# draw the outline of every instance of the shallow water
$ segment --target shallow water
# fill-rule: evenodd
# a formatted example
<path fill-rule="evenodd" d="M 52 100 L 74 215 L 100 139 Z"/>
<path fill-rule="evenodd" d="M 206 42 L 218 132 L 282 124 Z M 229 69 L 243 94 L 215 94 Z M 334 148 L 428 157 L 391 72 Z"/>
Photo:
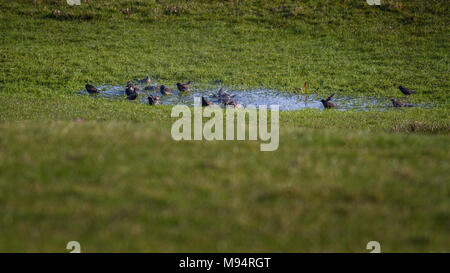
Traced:
<path fill-rule="evenodd" d="M 279 105 L 280 111 L 306 109 L 324 109 L 320 100 L 325 97 L 320 97 L 314 94 L 309 95 L 284 92 L 268 89 L 234 90 L 224 89 L 228 94 L 233 95 L 237 103 L 245 107 L 249 105 L 253 105 L 257 106 L 262 105 Z M 173 94 L 164 96 L 159 91 L 148 91 L 141 88 L 138 98 L 134 102 L 143 103 L 148 104 L 147 96 L 151 94 L 160 96 L 160 104 L 167 105 L 176 105 L 181 104 L 190 106 L 194 106 L 194 97 L 206 96 L 213 103 L 219 104 L 218 100 L 213 96 L 218 92 L 219 88 L 209 89 L 200 89 L 192 88 L 193 90 L 187 93 L 180 93 L 174 87 Z M 393 108 L 391 100 L 367 97 L 338 97 L 336 94 L 332 101 L 338 106 L 337 110 L 383 110 Z M 96 87 L 100 90 L 100 94 L 91 96 L 106 98 L 113 100 L 126 100 L 125 87 L 121 86 L 104 85 Z M 89 94 L 84 89 L 79 94 Z"/>

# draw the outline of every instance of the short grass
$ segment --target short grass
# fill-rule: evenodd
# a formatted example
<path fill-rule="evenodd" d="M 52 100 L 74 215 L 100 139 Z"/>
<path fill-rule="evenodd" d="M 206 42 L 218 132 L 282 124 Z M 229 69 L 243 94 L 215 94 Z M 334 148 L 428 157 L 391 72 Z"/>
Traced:
<path fill-rule="evenodd" d="M 363 1 L 99 1 L 83 1 L 82 7 L 68 7 L 64 1 L 5 1 L 0 2 L 0 28 L 2 32 L 0 47 L 0 228 L 0 251 L 64 251 L 67 241 L 79 240 L 83 251 L 363 251 L 367 241 L 381 241 L 382 251 L 449 251 L 449 174 L 449 40 L 448 1 L 384 1 L 381 7 L 370 7 Z M 310 92 L 325 95 L 334 92 L 339 96 L 371 96 L 388 99 L 393 97 L 434 107 L 363 112 L 306 110 L 280 113 L 280 149 L 269 153 L 259 152 L 259 142 L 174 142 L 170 136 L 170 106 L 153 107 L 126 101 L 110 101 L 77 95 L 87 81 L 94 84 L 119 84 L 148 74 L 159 82 L 171 85 L 178 81 L 192 80 L 196 87 L 223 85 L 240 89 L 262 87 L 294 92 L 308 80 Z M 400 84 L 415 88 L 419 93 L 406 99 L 395 87 Z M 86 122 L 73 121 L 81 116 Z M 121 12 L 128 7 L 131 13 Z"/>

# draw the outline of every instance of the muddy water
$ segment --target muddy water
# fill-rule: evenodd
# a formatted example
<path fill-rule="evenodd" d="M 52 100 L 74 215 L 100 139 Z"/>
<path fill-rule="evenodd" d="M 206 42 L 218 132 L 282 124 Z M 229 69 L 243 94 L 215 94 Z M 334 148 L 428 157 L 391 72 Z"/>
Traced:
<path fill-rule="evenodd" d="M 320 97 L 314 94 L 307 95 L 303 94 L 297 94 L 268 89 L 235 90 L 229 89 L 224 89 L 228 94 L 233 95 L 235 100 L 242 106 L 253 105 L 279 105 L 279 109 L 283 111 L 289 110 L 310 109 L 323 109 L 323 104 L 319 101 L 324 97 Z M 194 97 L 206 96 L 212 103 L 218 103 L 217 99 L 213 97 L 217 92 L 219 88 L 209 89 L 200 89 L 194 88 L 190 93 L 181 93 L 173 87 L 173 95 L 162 96 L 159 91 L 148 91 L 141 88 L 139 96 L 134 102 L 143 103 L 148 103 L 147 96 L 151 94 L 160 96 L 160 103 L 164 105 L 176 105 L 181 104 L 191 106 L 194 104 Z M 387 99 L 381 99 L 366 97 L 340 97 L 337 95 L 331 100 L 337 105 L 339 110 L 384 110 L 392 107 L 392 103 Z M 113 100 L 126 100 L 125 90 L 124 86 L 103 85 L 96 87 L 100 90 L 100 94 L 92 96 L 106 98 Z M 85 90 L 78 92 L 81 94 L 88 94 Z"/>

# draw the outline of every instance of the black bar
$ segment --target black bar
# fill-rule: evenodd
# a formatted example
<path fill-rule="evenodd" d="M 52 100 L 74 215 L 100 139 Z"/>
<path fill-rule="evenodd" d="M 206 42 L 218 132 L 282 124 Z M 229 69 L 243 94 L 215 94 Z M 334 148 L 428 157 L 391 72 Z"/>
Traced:
<path fill-rule="evenodd" d="M 369 269 L 383 272 L 395 265 L 404 270 L 417 268 L 422 265 L 437 265 L 440 261 L 443 265 L 450 256 L 446 254 L 373 254 L 368 253 L 352 254 L 268 253 L 170 253 L 106 254 L 68 254 L 0 254 L 0 262 L 4 268 L 9 264 L 17 270 L 31 265 L 34 269 L 40 268 L 61 270 L 67 268 L 80 272 L 91 271 L 95 269 L 104 271 L 111 270 L 119 270 L 142 269 L 138 272 L 312 272 L 326 270 L 331 273 L 339 269 L 365 271 Z"/>

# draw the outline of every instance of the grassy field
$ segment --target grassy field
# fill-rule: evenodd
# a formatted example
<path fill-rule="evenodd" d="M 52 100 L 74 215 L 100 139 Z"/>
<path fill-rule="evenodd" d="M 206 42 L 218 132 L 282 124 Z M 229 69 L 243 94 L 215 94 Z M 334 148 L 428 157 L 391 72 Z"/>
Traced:
<path fill-rule="evenodd" d="M 103 251 L 121 252 L 182 251 L 225 251 L 366 252 L 367 241 L 379 240 L 383 252 L 414 251 L 450 251 L 450 158 L 449 1 L 382 1 L 381 7 L 369 6 L 363 0 L 333 1 L 214 1 L 82 1 L 81 7 L 69 7 L 65 1 L 21 1 L 5 0 L 0 2 L 0 27 L 2 34 L 0 48 L 0 252 L 64 252 L 67 241 L 78 240 L 84 252 Z M 396 98 L 433 107 L 364 112 L 307 110 L 280 113 L 280 143 L 278 151 L 262 153 L 256 141 L 207 141 L 174 142 L 170 134 L 170 106 L 152 106 L 126 101 L 112 101 L 77 95 L 87 81 L 93 84 L 124 84 L 135 77 L 142 78 L 148 74 L 156 81 L 172 86 L 177 82 L 191 80 L 196 88 L 222 85 L 238 89 L 265 87 L 293 93 L 308 80 L 311 93 L 326 95 L 333 92 L 338 96 L 367 96 L 385 99 Z M 397 89 L 398 84 L 413 87 L 418 93 L 405 99 Z"/>

